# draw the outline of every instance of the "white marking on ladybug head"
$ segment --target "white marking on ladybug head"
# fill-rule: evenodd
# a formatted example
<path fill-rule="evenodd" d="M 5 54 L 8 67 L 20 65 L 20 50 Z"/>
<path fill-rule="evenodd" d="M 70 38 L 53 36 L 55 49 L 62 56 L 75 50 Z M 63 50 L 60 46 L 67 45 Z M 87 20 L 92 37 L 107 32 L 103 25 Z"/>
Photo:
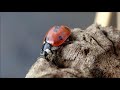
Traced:
<path fill-rule="evenodd" d="M 45 44 L 45 41 L 42 43 Z"/>
<path fill-rule="evenodd" d="M 51 54 L 51 51 L 48 49 L 44 50 L 49 54 Z"/>

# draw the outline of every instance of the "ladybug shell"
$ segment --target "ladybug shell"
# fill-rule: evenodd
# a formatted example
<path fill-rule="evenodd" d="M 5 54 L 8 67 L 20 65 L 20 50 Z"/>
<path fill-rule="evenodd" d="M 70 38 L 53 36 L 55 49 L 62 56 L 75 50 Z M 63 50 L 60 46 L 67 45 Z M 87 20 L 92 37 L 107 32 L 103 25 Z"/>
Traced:
<path fill-rule="evenodd" d="M 59 46 L 64 43 L 66 39 L 70 36 L 71 32 L 69 28 L 65 26 L 53 26 L 47 33 L 45 37 L 46 42 L 52 45 L 53 46 Z"/>

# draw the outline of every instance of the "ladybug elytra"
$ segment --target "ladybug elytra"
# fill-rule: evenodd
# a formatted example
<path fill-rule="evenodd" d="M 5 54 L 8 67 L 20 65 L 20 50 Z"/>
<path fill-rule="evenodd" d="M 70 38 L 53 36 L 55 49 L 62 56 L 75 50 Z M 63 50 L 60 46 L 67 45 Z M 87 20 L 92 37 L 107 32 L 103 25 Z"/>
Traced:
<path fill-rule="evenodd" d="M 40 55 L 42 55 L 46 57 L 48 54 L 52 54 L 52 50 L 54 50 L 59 49 L 57 48 L 61 45 L 67 40 L 71 33 L 71 30 L 66 26 L 62 26 L 64 25 L 60 26 L 53 26 L 46 34 L 44 38 L 43 44 L 41 50 Z"/>

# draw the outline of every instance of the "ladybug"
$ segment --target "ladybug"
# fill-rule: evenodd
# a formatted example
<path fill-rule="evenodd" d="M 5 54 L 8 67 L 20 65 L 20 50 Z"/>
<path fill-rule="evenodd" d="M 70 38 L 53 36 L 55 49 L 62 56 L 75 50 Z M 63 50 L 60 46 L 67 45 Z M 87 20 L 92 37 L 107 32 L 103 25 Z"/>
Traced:
<path fill-rule="evenodd" d="M 67 42 L 69 35 L 70 37 L 71 32 L 70 28 L 69 28 L 66 26 L 60 25 L 62 26 L 53 26 L 46 34 L 44 38 L 43 43 L 41 50 L 40 55 L 45 57 L 49 54 L 53 54 L 53 51 L 58 49 L 66 40 Z"/>

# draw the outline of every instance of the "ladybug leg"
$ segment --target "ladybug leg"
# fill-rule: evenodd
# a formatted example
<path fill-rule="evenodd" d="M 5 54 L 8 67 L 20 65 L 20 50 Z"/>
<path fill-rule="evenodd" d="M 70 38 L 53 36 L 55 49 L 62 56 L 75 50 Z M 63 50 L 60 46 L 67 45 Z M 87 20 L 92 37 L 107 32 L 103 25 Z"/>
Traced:
<path fill-rule="evenodd" d="M 67 42 L 68 41 L 70 41 L 69 38 L 65 41 Z"/>
<path fill-rule="evenodd" d="M 45 51 L 41 53 L 40 52 L 40 56 L 44 58 L 47 56 L 47 52 Z"/>
<path fill-rule="evenodd" d="M 45 55 L 44 48 L 45 42 L 42 46 L 41 50 L 40 51 L 40 55 L 43 56 Z"/>
<path fill-rule="evenodd" d="M 68 38 L 64 43 L 64 45 L 63 46 L 67 44 L 71 44 L 73 42 Z"/>

